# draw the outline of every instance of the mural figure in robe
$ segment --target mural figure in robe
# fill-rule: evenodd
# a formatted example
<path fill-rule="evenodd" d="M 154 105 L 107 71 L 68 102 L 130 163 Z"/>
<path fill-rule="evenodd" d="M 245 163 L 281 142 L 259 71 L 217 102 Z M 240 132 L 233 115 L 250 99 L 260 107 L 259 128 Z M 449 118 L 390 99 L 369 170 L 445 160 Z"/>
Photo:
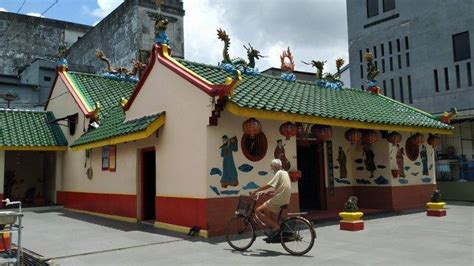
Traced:
<path fill-rule="evenodd" d="M 347 166 L 346 168 L 347 159 L 345 154 L 342 148 L 343 147 L 339 147 L 339 150 L 337 160 L 339 164 L 340 178 L 347 178 Z"/>
<path fill-rule="evenodd" d="M 370 172 L 371 173 L 370 178 L 373 178 L 375 170 L 377 169 L 374 160 L 375 156 L 374 152 L 373 152 L 370 144 L 366 144 L 363 148 L 363 156 L 365 156 L 365 160 L 364 161 L 366 170 Z"/>
<path fill-rule="evenodd" d="M 425 145 L 422 145 L 420 153 L 420 155 L 422 163 L 422 169 L 423 175 L 427 176 L 429 175 L 428 168 L 428 159 L 426 147 Z"/>
<path fill-rule="evenodd" d="M 238 151 L 237 141 L 237 137 L 233 136 L 230 140 L 226 134 L 222 138 L 223 143 L 220 147 L 221 151 L 221 156 L 223 159 L 223 172 L 222 177 L 220 181 L 222 188 L 226 188 L 228 186 L 238 186 L 239 182 L 238 181 L 238 175 L 236 167 L 234 161 L 233 157 L 233 153 Z"/>
<path fill-rule="evenodd" d="M 396 157 L 396 161 L 400 177 L 405 177 L 404 170 L 404 161 L 403 156 L 405 155 L 404 148 L 397 144 L 397 150 Z"/>
<path fill-rule="evenodd" d="M 285 154 L 285 147 L 284 149 L 285 144 L 283 144 L 281 139 L 277 140 L 277 145 L 274 152 L 274 158 L 276 159 L 280 159 L 282 163 L 282 168 L 287 171 L 290 169 L 291 165 Z"/>

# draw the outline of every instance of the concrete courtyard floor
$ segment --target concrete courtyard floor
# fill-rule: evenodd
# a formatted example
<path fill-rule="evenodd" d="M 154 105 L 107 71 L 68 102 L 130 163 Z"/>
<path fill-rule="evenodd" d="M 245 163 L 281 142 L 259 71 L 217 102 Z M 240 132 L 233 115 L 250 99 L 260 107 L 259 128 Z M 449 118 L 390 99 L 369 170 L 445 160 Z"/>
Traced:
<path fill-rule="evenodd" d="M 365 222 L 366 230 L 357 232 L 340 231 L 337 222 L 316 223 L 317 238 L 314 248 L 306 256 L 296 257 L 288 255 L 280 244 L 267 244 L 259 237 L 249 251 L 241 253 L 232 250 L 221 236 L 207 239 L 188 236 L 154 228 L 149 225 L 131 224 L 64 210 L 37 212 L 25 212 L 24 223 L 23 247 L 40 255 L 52 265 L 171 265 L 182 264 L 205 265 L 242 265 L 250 264 L 279 265 L 283 264 L 304 265 L 474 265 L 474 203 L 452 203 L 447 206 L 448 217 L 427 217 L 425 212 L 399 213 L 395 215 L 381 215 L 368 218 Z"/>

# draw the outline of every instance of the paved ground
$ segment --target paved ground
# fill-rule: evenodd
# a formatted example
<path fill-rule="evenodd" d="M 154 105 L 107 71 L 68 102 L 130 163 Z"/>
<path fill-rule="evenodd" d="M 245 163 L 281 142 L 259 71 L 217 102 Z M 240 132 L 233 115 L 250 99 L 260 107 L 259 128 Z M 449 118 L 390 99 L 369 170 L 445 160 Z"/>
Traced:
<path fill-rule="evenodd" d="M 366 230 L 358 232 L 340 231 L 335 223 L 318 224 L 316 230 L 318 238 L 313 250 L 304 257 L 289 256 L 279 244 L 267 244 L 259 237 L 249 251 L 242 253 L 233 251 L 222 238 L 200 239 L 171 233 L 148 226 L 123 223 L 67 211 L 60 211 L 36 213 L 30 212 L 25 214 L 24 247 L 41 255 L 53 262 L 62 265 L 165 265 L 186 264 L 209 265 L 263 264 L 324 265 L 474 265 L 474 203 L 452 204 L 448 205 L 448 217 L 428 217 L 422 212 L 391 216 L 380 216 L 366 221 Z"/>

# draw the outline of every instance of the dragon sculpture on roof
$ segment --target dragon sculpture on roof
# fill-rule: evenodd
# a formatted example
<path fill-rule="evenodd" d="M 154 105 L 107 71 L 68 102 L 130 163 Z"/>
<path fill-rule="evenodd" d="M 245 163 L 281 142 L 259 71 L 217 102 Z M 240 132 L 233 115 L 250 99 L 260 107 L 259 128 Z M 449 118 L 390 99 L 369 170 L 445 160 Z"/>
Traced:
<path fill-rule="evenodd" d="M 247 52 L 248 61 L 242 58 L 237 58 L 231 59 L 229 54 L 230 38 L 228 34 L 223 29 L 218 29 L 217 34 L 219 39 L 224 42 L 223 55 L 223 59 L 221 63 L 222 67 L 227 71 L 230 72 L 236 69 L 248 74 L 258 74 L 258 70 L 255 67 L 256 60 L 265 57 L 261 55 L 259 50 L 255 50 L 249 42 L 249 47 L 243 46 Z"/>
<path fill-rule="evenodd" d="M 106 63 L 106 69 L 107 73 L 103 76 L 111 79 L 122 80 L 126 80 L 136 82 L 138 81 L 137 75 L 139 70 L 145 70 L 146 65 L 137 60 L 132 60 L 132 69 L 130 70 L 122 66 L 116 67 L 112 67 L 111 61 L 107 58 L 102 50 L 98 49 L 96 51 L 96 57 L 100 60 Z"/>

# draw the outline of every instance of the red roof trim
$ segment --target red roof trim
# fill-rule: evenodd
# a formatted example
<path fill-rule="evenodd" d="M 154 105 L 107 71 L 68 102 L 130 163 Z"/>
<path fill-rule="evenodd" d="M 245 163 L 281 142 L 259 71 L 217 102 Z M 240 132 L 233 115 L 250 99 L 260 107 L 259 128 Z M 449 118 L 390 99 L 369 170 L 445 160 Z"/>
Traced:
<path fill-rule="evenodd" d="M 233 88 L 240 79 L 235 79 L 229 84 L 209 84 L 200 79 L 191 73 L 189 69 L 183 67 L 168 59 L 164 52 L 163 46 L 159 45 L 154 45 L 152 49 L 151 55 L 150 62 L 139 82 L 136 87 L 132 95 L 123 110 L 129 110 L 130 107 L 141 89 L 144 83 L 152 69 L 155 63 L 156 59 L 163 65 L 189 82 L 210 96 L 228 96 Z"/>
<path fill-rule="evenodd" d="M 86 117 L 90 117 L 91 115 L 91 113 L 87 111 L 87 109 L 84 105 L 80 98 L 76 93 L 76 92 L 73 87 L 69 82 L 67 78 L 65 77 L 63 72 L 58 72 L 58 75 L 64 83 L 67 88 L 71 94 L 71 95 L 79 107 Z"/>

